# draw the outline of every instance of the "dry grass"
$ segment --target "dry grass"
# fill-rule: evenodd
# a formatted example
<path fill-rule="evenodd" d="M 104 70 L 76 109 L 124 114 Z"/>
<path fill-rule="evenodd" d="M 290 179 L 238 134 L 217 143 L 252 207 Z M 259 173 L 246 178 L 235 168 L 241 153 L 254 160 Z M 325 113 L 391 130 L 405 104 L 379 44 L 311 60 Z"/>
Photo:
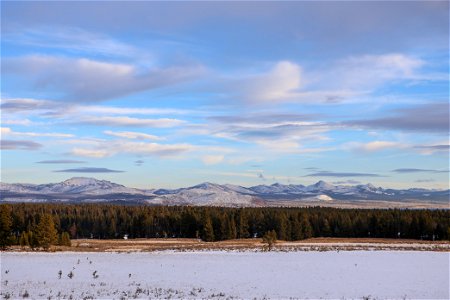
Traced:
<path fill-rule="evenodd" d="M 179 251 L 197 251 L 214 250 L 237 251 L 261 251 L 266 248 L 261 239 L 241 239 L 213 242 L 204 242 L 197 239 L 179 239 L 171 238 L 169 239 L 139 239 L 117 240 L 80 239 L 72 241 L 72 247 L 54 246 L 53 251 L 96 252 L 145 252 L 170 250 Z M 450 251 L 450 241 L 428 241 L 401 239 L 356 238 L 312 238 L 307 240 L 289 242 L 287 241 L 277 241 L 275 248 L 280 251 L 318 251 L 341 250 L 407 250 Z M 17 246 L 10 249 L 14 251 L 29 251 L 29 249 L 22 249 Z"/>

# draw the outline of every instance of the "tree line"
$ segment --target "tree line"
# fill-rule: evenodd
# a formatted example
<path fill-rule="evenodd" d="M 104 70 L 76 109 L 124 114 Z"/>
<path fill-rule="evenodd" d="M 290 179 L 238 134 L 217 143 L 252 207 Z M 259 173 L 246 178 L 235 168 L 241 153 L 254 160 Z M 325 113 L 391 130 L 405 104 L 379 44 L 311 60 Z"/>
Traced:
<path fill-rule="evenodd" d="M 240 238 L 262 237 L 266 232 L 274 231 L 278 239 L 291 241 L 315 237 L 364 237 L 387 238 L 431 239 L 441 240 L 450 238 L 450 210 L 365 209 L 346 209 L 315 207 L 305 208 L 230 208 L 208 207 L 172 206 L 125 206 L 106 204 L 1 204 L 0 208 L 0 239 L 9 238 L 11 243 L 20 244 L 20 240 L 27 238 L 29 245 L 34 235 L 39 236 L 40 225 L 46 218 L 47 226 L 50 221 L 57 235 L 52 237 L 52 243 L 59 236 L 60 243 L 64 234 L 64 240 L 82 238 L 112 239 L 123 238 L 124 234 L 131 238 L 157 238 L 166 237 L 189 238 L 200 238 L 205 241 L 215 241 Z"/>

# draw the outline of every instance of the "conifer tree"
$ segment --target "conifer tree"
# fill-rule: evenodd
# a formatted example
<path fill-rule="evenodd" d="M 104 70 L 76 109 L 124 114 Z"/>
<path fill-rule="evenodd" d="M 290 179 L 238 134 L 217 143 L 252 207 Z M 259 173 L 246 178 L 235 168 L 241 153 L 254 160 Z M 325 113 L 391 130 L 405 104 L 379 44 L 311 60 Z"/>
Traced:
<path fill-rule="evenodd" d="M 37 236 L 34 231 L 30 230 L 27 233 L 29 243 L 29 247 L 30 245 L 31 249 L 33 249 L 37 248 L 39 245 L 38 241 Z"/>
<path fill-rule="evenodd" d="M 276 243 L 277 239 L 277 234 L 275 230 L 270 230 L 265 233 L 263 237 L 263 243 L 267 244 L 268 248 L 269 252 L 270 251 L 275 243 Z"/>
<path fill-rule="evenodd" d="M 210 242 L 214 241 L 215 239 L 214 231 L 211 219 L 209 216 L 207 216 L 205 221 L 203 231 L 203 235 L 202 239 L 205 241 Z"/>
<path fill-rule="evenodd" d="M 236 239 L 237 237 L 237 233 L 236 224 L 234 219 L 234 215 L 232 215 L 230 216 L 229 227 L 229 234 L 228 239 Z"/>
<path fill-rule="evenodd" d="M 248 238 L 250 235 L 249 231 L 248 220 L 246 214 L 244 210 L 241 210 L 239 216 L 239 229 L 238 233 L 239 233 L 238 237 L 241 238 Z"/>
<path fill-rule="evenodd" d="M 19 241 L 20 246 L 23 247 L 28 246 L 30 245 L 29 240 L 29 238 L 27 232 L 23 231 L 20 236 Z"/>
<path fill-rule="evenodd" d="M 310 223 L 308 219 L 304 217 L 301 222 L 301 232 L 302 239 L 307 239 L 313 236 L 313 230 Z"/>
<path fill-rule="evenodd" d="M 59 245 L 63 246 L 67 246 L 70 247 L 71 245 L 70 237 L 68 232 L 65 232 L 61 233 L 59 240 Z"/>
<path fill-rule="evenodd" d="M 12 220 L 10 207 L 6 205 L 0 205 L 0 248 L 3 249 L 12 244 L 11 233 Z"/>
<path fill-rule="evenodd" d="M 41 216 L 40 220 L 36 229 L 36 235 L 39 246 L 43 247 L 47 251 L 51 245 L 56 243 L 57 241 L 57 233 L 53 220 L 52 216 L 48 214 L 45 214 Z"/>

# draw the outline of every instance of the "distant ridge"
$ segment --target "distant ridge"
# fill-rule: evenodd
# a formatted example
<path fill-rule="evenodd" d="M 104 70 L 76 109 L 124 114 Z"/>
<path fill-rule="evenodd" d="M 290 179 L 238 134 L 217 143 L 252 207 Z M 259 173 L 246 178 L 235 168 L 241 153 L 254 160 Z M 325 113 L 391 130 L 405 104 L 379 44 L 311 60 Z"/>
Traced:
<path fill-rule="evenodd" d="M 215 206 L 235 206 L 240 207 L 251 206 L 278 205 L 283 206 L 294 202 L 309 201 L 325 202 L 354 201 L 415 201 L 448 203 L 450 190 L 434 190 L 414 188 L 401 190 L 393 189 L 386 189 L 369 184 L 349 185 L 335 185 L 322 181 L 307 186 L 290 184 L 286 185 L 275 183 L 271 185 L 259 185 L 248 188 L 236 185 L 226 184 L 222 185 L 208 182 L 189 187 L 176 189 L 141 189 L 131 188 L 108 181 L 82 177 L 74 177 L 59 183 L 39 184 L 16 184 L 0 183 L 0 201 L 5 202 L 74 202 L 78 203 L 95 202 L 124 202 L 132 204 Z"/>

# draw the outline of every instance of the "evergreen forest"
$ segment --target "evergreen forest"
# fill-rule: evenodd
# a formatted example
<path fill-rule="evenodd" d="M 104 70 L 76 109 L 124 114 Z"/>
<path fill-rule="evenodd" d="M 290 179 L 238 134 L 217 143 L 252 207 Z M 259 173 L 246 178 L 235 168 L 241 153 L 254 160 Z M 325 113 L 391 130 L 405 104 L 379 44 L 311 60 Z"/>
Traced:
<path fill-rule="evenodd" d="M 262 237 L 266 232 L 274 231 L 278 239 L 291 241 L 306 239 L 312 237 L 357 237 L 422 239 L 435 240 L 448 240 L 450 231 L 450 210 L 365 209 L 343 209 L 318 207 L 300 208 L 236 208 L 173 206 L 125 206 L 105 204 L 3 204 L 0 207 L 0 237 L 2 246 L 9 244 L 31 243 L 32 237 L 44 237 L 45 247 L 58 242 L 63 245 L 69 239 L 87 238 L 106 239 L 121 239 L 126 235 L 130 238 L 199 238 L 205 241 L 215 241 L 242 238 Z M 56 231 L 48 236 L 43 232 L 52 231 Z"/>

